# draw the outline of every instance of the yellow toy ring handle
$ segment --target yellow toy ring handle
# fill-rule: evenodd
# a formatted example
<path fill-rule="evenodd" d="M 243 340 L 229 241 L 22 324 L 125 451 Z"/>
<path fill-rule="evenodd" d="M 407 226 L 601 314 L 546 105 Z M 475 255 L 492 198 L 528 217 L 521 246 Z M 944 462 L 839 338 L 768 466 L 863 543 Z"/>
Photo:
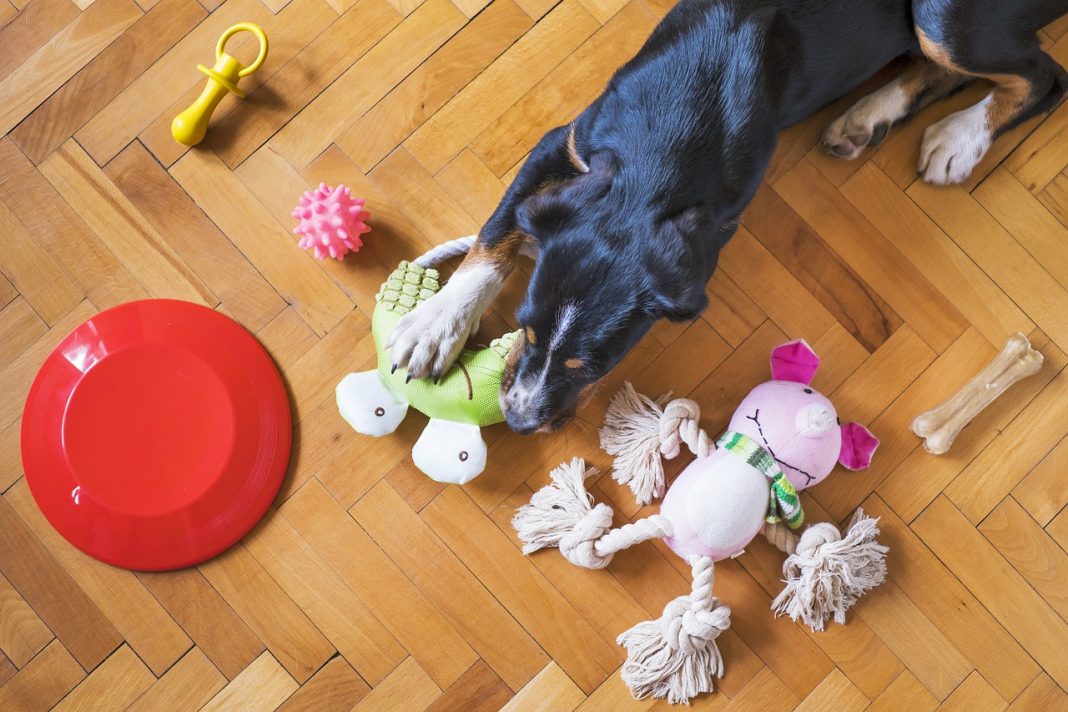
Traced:
<path fill-rule="evenodd" d="M 252 33 L 258 39 L 260 46 L 259 52 L 255 60 L 249 66 L 245 67 L 238 72 L 238 77 L 244 77 L 254 72 L 261 66 L 267 55 L 268 49 L 268 39 L 263 29 L 254 23 L 242 22 L 229 27 L 221 36 L 216 46 L 216 58 L 220 59 L 224 53 L 225 44 L 231 37 L 240 32 L 245 31 Z"/>

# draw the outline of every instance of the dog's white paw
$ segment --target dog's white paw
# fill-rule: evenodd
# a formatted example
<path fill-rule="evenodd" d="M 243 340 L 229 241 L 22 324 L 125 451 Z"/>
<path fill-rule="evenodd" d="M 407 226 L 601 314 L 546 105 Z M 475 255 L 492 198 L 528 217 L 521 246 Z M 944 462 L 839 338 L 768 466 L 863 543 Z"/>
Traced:
<path fill-rule="evenodd" d="M 482 314 L 500 290 L 503 279 L 501 272 L 490 263 L 465 263 L 442 288 L 439 292 L 400 319 L 387 340 L 393 367 L 407 367 L 409 379 L 441 376 L 445 374 L 459 356 L 470 335 L 477 331 Z"/>
<path fill-rule="evenodd" d="M 909 97 L 899 82 L 895 81 L 862 98 L 827 127 L 822 138 L 822 145 L 831 155 L 849 160 L 856 158 L 869 145 L 878 145 L 894 123 L 904 118 L 908 113 L 910 105 Z"/>
<path fill-rule="evenodd" d="M 470 334 L 477 329 L 480 314 L 474 314 L 470 304 L 461 304 L 451 299 L 447 292 L 442 291 L 420 304 L 418 308 L 403 316 L 391 332 L 388 342 L 391 352 L 392 365 L 399 368 L 406 366 L 409 378 L 436 377 L 445 374 L 459 356 Z"/>
<path fill-rule="evenodd" d="M 988 98 L 971 107 L 955 113 L 925 129 L 918 169 L 924 180 L 932 184 L 943 185 L 957 184 L 966 180 L 991 146 L 992 136 L 987 123 L 987 110 Z"/>

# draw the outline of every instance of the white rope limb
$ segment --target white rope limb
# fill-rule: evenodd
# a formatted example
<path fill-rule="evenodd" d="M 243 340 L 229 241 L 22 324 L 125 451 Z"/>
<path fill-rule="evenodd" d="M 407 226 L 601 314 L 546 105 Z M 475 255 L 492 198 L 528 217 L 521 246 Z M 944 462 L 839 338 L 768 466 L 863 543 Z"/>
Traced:
<path fill-rule="evenodd" d="M 559 548 L 563 556 L 572 563 L 585 568 L 598 569 L 606 567 L 612 560 L 614 553 L 648 540 L 672 535 L 673 530 L 667 519 L 656 514 L 618 528 L 612 529 L 612 509 L 601 502 L 593 507 L 588 514 L 578 521 L 573 529 L 561 538 Z"/>
<path fill-rule="evenodd" d="M 594 542 L 594 549 L 597 555 L 611 557 L 612 554 L 648 540 L 671 536 L 673 532 L 673 528 L 667 519 L 659 515 L 650 516 L 608 531 Z"/>

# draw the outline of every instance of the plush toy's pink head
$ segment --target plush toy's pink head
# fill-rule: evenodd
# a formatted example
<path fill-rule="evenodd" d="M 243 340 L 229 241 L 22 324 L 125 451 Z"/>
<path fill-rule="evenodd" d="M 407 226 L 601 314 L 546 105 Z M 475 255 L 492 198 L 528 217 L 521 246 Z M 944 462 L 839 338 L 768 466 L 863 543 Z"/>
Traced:
<path fill-rule="evenodd" d="M 757 386 L 742 401 L 731 420 L 729 428 L 747 435 L 769 450 L 796 489 L 801 490 L 819 483 L 831 472 L 837 461 L 853 471 L 867 468 L 879 442 L 865 427 L 856 423 L 840 424 L 834 406 L 826 397 L 809 386 L 819 366 L 819 359 L 805 341 L 799 340 L 776 347 L 771 354 L 771 371 L 773 380 Z"/>

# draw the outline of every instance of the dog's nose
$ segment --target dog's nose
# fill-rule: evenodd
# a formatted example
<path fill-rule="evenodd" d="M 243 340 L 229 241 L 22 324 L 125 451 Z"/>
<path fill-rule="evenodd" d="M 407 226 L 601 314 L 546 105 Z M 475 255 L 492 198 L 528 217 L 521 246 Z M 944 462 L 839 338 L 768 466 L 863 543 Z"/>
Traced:
<path fill-rule="evenodd" d="M 796 427 L 799 434 L 805 437 L 817 437 L 825 433 L 836 425 L 836 418 L 829 408 L 821 404 L 811 404 L 798 411 L 796 418 Z"/>
<path fill-rule="evenodd" d="M 522 435 L 531 434 L 540 428 L 544 423 L 542 403 L 537 392 L 528 387 L 521 379 L 515 383 L 502 397 L 501 402 L 508 426 L 514 431 Z"/>
<path fill-rule="evenodd" d="M 507 425 L 515 432 L 521 435 L 528 435 L 534 433 L 540 428 L 542 423 L 538 418 L 532 417 L 524 413 L 509 410 L 505 413 Z"/>

